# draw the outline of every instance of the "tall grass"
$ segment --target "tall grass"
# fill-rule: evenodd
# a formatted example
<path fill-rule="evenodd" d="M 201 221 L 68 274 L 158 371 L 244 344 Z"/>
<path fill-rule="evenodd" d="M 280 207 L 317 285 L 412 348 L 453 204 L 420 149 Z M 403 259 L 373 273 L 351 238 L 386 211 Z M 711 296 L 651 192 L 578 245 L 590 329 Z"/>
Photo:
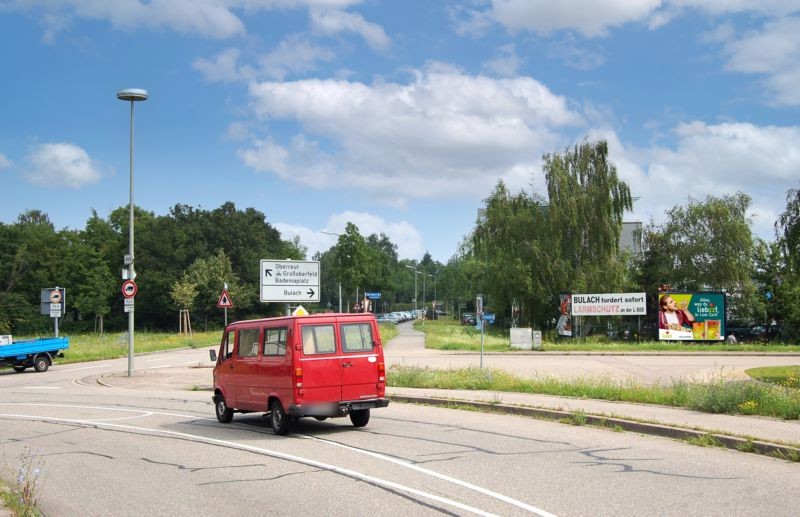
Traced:
<path fill-rule="evenodd" d="M 591 379 L 587 378 L 566 381 L 551 377 L 539 378 L 522 378 L 501 370 L 472 368 L 441 370 L 397 365 L 391 367 L 387 373 L 387 385 L 391 387 L 474 390 L 530 393 L 625 402 L 655 404 L 686 408 L 713 413 L 740 414 L 754 414 L 789 419 L 800 419 L 800 390 L 752 381 L 727 382 L 721 378 L 702 383 L 692 383 L 676 381 L 669 385 L 646 385 L 632 380 L 621 382 L 606 378 Z"/>

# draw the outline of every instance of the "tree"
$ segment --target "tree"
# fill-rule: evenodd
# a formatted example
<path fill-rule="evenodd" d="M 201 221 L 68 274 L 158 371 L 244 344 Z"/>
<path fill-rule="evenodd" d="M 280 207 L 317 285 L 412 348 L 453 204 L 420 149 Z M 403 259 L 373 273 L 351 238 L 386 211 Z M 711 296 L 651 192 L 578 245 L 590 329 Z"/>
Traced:
<path fill-rule="evenodd" d="M 796 340 L 797 332 L 800 327 L 800 189 L 792 189 L 787 192 L 787 201 L 785 210 L 780 214 L 775 226 L 777 241 L 776 245 L 778 256 L 774 281 L 775 293 L 775 302 L 779 316 L 776 320 L 781 324 L 783 336 L 791 336 Z"/>
<path fill-rule="evenodd" d="M 614 292 L 624 282 L 626 266 L 619 249 L 619 243 L 624 213 L 633 207 L 629 186 L 618 178 L 615 165 L 608 160 L 608 146 L 604 140 L 594 143 L 585 142 L 560 154 L 545 154 L 543 167 L 547 183 L 547 198 L 524 192 L 512 195 L 501 181 L 486 201 L 486 216 L 476 227 L 471 244 L 473 254 L 480 264 L 481 289 L 495 308 L 510 312 L 510 305 L 515 302 L 523 307 L 523 318 L 542 326 L 552 317 L 558 294 L 563 291 L 582 292 Z"/>
<path fill-rule="evenodd" d="M 336 259 L 334 267 L 334 275 L 342 285 L 343 293 L 347 293 L 347 300 L 350 293 L 355 294 L 355 290 L 362 288 L 372 266 L 371 257 L 364 238 L 360 234 L 355 224 L 348 222 L 345 229 L 345 233 L 339 236 L 334 253 Z"/>
<path fill-rule="evenodd" d="M 690 198 L 688 206 L 676 206 L 667 212 L 667 221 L 661 225 L 651 225 L 645 232 L 642 268 L 644 283 L 651 288 L 656 284 L 668 284 L 672 289 L 691 291 L 713 290 L 729 292 L 729 309 L 732 319 L 747 320 L 757 319 L 763 312 L 763 306 L 757 297 L 753 279 L 753 239 L 747 214 L 751 199 L 746 194 L 738 193 L 731 196 L 716 197 L 710 196 L 702 203 Z"/>
<path fill-rule="evenodd" d="M 171 292 L 171 297 L 179 311 L 179 329 L 183 332 L 184 322 L 190 334 L 191 330 L 189 312 L 194 303 L 198 293 L 197 284 L 188 279 L 185 274 L 184 277 L 173 285 Z M 184 319 L 184 313 L 186 316 Z"/>

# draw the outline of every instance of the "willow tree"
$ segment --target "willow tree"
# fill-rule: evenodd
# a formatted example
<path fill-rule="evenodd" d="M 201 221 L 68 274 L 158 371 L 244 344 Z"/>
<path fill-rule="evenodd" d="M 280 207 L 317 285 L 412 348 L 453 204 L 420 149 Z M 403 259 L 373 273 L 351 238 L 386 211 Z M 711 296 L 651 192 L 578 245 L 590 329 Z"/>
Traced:
<path fill-rule="evenodd" d="M 616 166 L 608 160 L 608 144 L 604 141 L 593 143 L 586 142 L 560 155 L 545 155 L 543 169 L 546 175 L 548 196 L 547 223 L 547 241 L 553 260 L 552 289 L 580 292 L 612 291 L 621 286 L 624 273 L 624 264 L 621 257 L 619 244 L 624 213 L 632 209 L 632 199 L 629 186 L 618 178 Z"/>
<path fill-rule="evenodd" d="M 621 287 L 625 270 L 619 246 L 624 213 L 633 207 L 629 186 L 618 178 L 616 167 L 608 159 L 608 145 L 604 140 L 594 143 L 585 142 L 560 154 L 547 154 L 543 157 L 547 188 L 547 198 L 534 194 L 521 193 L 512 195 L 501 181 L 487 200 L 486 216 L 478 225 L 472 238 L 476 257 L 483 260 L 483 289 L 491 294 L 497 309 L 504 309 L 516 300 L 530 320 L 544 326 L 553 313 L 556 297 L 562 291 L 585 292 L 612 292 Z"/>

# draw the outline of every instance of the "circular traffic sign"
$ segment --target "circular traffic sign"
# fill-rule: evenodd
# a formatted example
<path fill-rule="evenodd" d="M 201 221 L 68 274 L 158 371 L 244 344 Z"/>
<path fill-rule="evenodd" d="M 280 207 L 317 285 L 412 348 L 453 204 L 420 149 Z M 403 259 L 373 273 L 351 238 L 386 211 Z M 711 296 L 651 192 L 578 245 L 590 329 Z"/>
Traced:
<path fill-rule="evenodd" d="M 50 292 L 50 302 L 53 303 L 60 303 L 61 301 L 61 293 L 59 289 L 55 289 Z"/>
<path fill-rule="evenodd" d="M 135 283 L 131 280 L 126 280 L 122 285 L 122 293 L 125 298 L 132 298 L 136 295 L 137 291 L 137 287 Z"/>

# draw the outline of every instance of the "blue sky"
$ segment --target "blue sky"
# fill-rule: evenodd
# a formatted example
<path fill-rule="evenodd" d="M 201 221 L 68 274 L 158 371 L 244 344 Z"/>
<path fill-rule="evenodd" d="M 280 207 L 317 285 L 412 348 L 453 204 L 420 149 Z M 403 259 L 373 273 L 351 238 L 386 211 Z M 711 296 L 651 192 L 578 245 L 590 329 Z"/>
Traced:
<path fill-rule="evenodd" d="M 800 187 L 800 0 L 697 0 L 474 0 L 0 0 L 0 46 L 3 50 L 0 89 L 0 222 L 11 223 L 26 209 L 44 210 L 57 228 L 82 229 L 93 208 L 102 217 L 128 202 L 129 105 L 116 99 L 118 89 L 146 88 L 151 98 L 135 105 L 135 203 L 161 216 L 177 203 L 210 210 L 230 200 L 239 208 L 256 207 L 287 239 L 298 235 L 311 254 L 331 246 L 349 220 L 365 235 L 384 232 L 397 244 L 400 257 L 420 260 L 425 252 L 446 262 L 473 227 L 478 209 L 500 178 L 513 190 L 545 191 L 540 158 L 546 153 L 561 152 L 586 138 L 609 140 L 611 159 L 638 199 L 627 220 L 662 222 L 669 207 L 742 190 L 753 198 L 751 214 L 754 234 L 772 240 L 774 219 L 784 209 L 787 189 Z"/>

